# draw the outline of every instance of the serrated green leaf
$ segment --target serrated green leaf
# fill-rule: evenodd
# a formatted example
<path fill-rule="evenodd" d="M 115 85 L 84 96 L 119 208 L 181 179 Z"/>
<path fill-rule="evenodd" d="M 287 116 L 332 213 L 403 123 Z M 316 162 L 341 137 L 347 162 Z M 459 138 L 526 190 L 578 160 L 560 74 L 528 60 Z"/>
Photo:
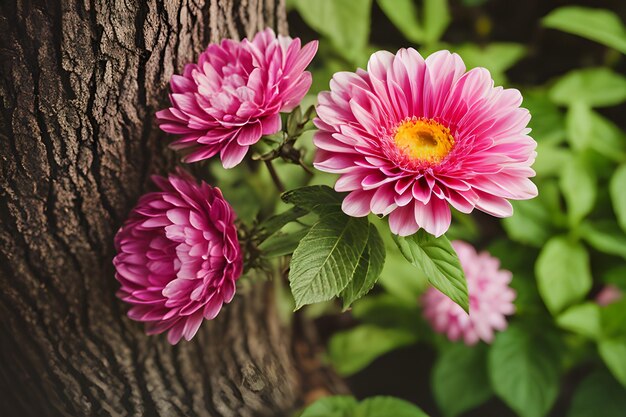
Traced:
<path fill-rule="evenodd" d="M 626 164 L 622 164 L 615 172 L 612 177 L 610 183 L 610 194 L 614 211 L 619 224 L 623 231 L 626 231 Z"/>
<path fill-rule="evenodd" d="M 304 305 L 328 300 L 338 295 L 348 284 L 353 275 L 367 241 L 368 233 L 368 222 L 366 218 L 355 218 L 347 216 L 341 212 L 337 212 L 321 216 L 318 222 L 314 224 L 295 250 L 291 259 L 289 276 L 290 286 L 298 309 Z"/>
<path fill-rule="evenodd" d="M 455 344 L 443 352 L 437 360 L 433 369 L 432 380 L 432 386 L 435 399 L 444 416 L 449 417 L 454 417 L 474 408 L 489 399 L 493 394 L 487 374 L 486 350 L 484 344 L 476 347 L 470 347 L 460 344 Z"/>
<path fill-rule="evenodd" d="M 605 371 L 597 371 L 586 377 L 579 385 L 574 393 L 571 405 L 567 417 L 603 417 L 623 417 L 626 409 L 626 397 L 624 394 L 624 388 L 609 374 Z"/>
<path fill-rule="evenodd" d="M 600 355 L 615 378 L 626 388 L 626 339 L 609 339 L 601 341 L 598 345 L 598 348 Z"/>
<path fill-rule="evenodd" d="M 315 185 L 311 186 L 307 186 L 287 191 L 281 195 L 281 199 L 286 203 L 292 204 L 298 207 L 320 214 L 324 214 L 330 211 L 340 211 L 342 200 L 343 202 L 343 194 L 337 193 L 331 188 L 325 185 Z"/>
<path fill-rule="evenodd" d="M 564 166 L 561 172 L 559 184 L 564 196 L 567 206 L 567 212 L 571 225 L 577 225 L 586 215 L 590 213 L 595 204 L 597 192 L 597 180 L 593 170 L 581 156 L 570 159 Z"/>
<path fill-rule="evenodd" d="M 371 0 L 317 0 L 313 2 L 308 0 L 294 0 L 294 5 L 305 22 L 312 28 L 321 34 L 327 36 L 337 51 L 349 60 L 354 61 L 365 48 L 368 41 L 370 29 Z"/>
<path fill-rule="evenodd" d="M 361 370 L 367 366 L 378 357 L 392 350 L 415 343 L 417 339 L 414 333 L 403 329 L 383 328 L 372 325 L 361 325 L 346 331 L 335 333 L 330 340 L 328 354 L 331 362 L 338 373 L 344 376 L 351 375 Z"/>
<path fill-rule="evenodd" d="M 407 401 L 392 397 L 384 396 L 378 396 L 376 397 L 368 398 L 361 402 L 356 408 L 354 417 L 428 417 L 422 410 Z"/>
<path fill-rule="evenodd" d="M 516 326 L 512 326 L 506 331 L 497 335 L 489 353 L 488 360 L 489 373 L 492 387 L 498 396 L 521 417 L 542 417 L 546 415 L 552 406 L 557 396 L 559 389 L 559 356 L 552 344 L 542 339 L 540 335 L 532 334 Z"/>
<path fill-rule="evenodd" d="M 400 32 L 409 40 L 416 43 L 422 43 L 424 39 L 424 32 L 421 24 L 418 18 L 418 10 L 414 0 L 377 0 L 378 5 L 389 19 Z"/>
<path fill-rule="evenodd" d="M 292 254 L 297 247 L 299 243 L 310 230 L 306 228 L 301 230 L 289 233 L 276 233 L 261 243 L 258 247 L 262 252 L 265 258 L 270 258 L 284 256 Z"/>
<path fill-rule="evenodd" d="M 559 315 L 556 320 L 557 324 L 562 328 L 592 339 L 597 339 L 602 335 L 600 312 L 600 308 L 596 303 L 588 302 L 571 307 Z"/>
<path fill-rule="evenodd" d="M 535 265 L 535 270 L 539 292 L 544 302 L 552 314 L 556 315 L 568 306 L 582 300 L 591 288 L 592 282 L 588 254 L 584 247 L 577 243 L 572 242 L 563 237 L 557 236 L 548 241 L 542 250 Z"/>
<path fill-rule="evenodd" d="M 343 290 L 340 295 L 343 300 L 343 307 L 345 311 L 353 302 L 366 294 L 372 289 L 382 272 L 385 260 L 385 246 L 375 225 L 369 223 L 369 233 L 366 245 L 362 253 L 357 267 L 349 283 Z"/>
<path fill-rule="evenodd" d="M 421 270 L 428 278 L 432 285 L 459 305 L 467 312 L 469 307 L 467 284 L 464 273 L 457 255 L 449 241 L 445 236 L 437 238 L 421 230 L 413 235 L 406 237 L 394 236 L 395 241 L 404 257 L 412 264 Z"/>
<path fill-rule="evenodd" d="M 603 253 L 620 256 L 626 260 L 626 235 L 619 227 L 617 223 L 612 220 L 600 220 L 602 221 L 586 222 L 580 226 L 580 233 L 585 240 L 595 249 Z"/>
<path fill-rule="evenodd" d="M 626 54 L 626 30 L 617 14 L 609 10 L 576 6 L 567 6 L 556 9 L 543 18 L 542 22 L 544 26 L 570 33 L 598 42 L 615 49 Z"/>
<path fill-rule="evenodd" d="M 626 78 L 614 72 L 607 68 L 601 67 L 597 68 L 590 68 L 572 71 L 559 79 L 549 90 L 549 96 L 552 101 L 560 105 L 571 105 L 577 102 L 581 102 L 591 107 L 600 107 L 617 105 L 626 100 Z"/>
<path fill-rule="evenodd" d="M 305 409 L 305 410 L 300 417 L 349 417 L 353 415 L 353 412 L 358 404 L 354 397 L 348 396 L 332 396 L 319 399 Z"/>

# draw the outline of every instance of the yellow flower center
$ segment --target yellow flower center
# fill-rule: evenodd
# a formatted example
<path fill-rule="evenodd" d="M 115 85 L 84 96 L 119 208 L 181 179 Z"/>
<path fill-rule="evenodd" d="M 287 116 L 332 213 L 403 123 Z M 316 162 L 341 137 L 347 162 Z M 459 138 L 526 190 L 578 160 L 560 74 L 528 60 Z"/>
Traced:
<path fill-rule="evenodd" d="M 408 119 L 401 123 L 397 128 L 394 137 L 394 141 L 397 148 L 404 154 L 411 159 L 421 162 L 436 163 L 440 162 L 451 150 L 455 141 L 448 128 L 437 122 L 431 119 Z"/>

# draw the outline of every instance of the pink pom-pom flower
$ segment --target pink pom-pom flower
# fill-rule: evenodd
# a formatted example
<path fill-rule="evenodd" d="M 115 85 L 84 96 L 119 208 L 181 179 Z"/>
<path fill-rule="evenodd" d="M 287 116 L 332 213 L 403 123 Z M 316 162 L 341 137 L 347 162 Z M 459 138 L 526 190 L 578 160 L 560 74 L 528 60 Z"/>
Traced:
<path fill-rule="evenodd" d="M 140 200 L 116 235 L 115 242 L 117 253 L 113 261 L 116 271 L 116 279 L 122 284 L 117 296 L 132 305 L 127 315 L 132 319 L 146 323 L 147 334 L 168 333 L 168 341 L 172 344 L 178 343 L 183 336 L 188 341 L 195 335 L 203 320 L 216 318 L 223 304 L 231 301 L 235 293 L 235 282 L 242 273 L 242 257 L 234 221 L 236 216 L 218 188 L 212 188 L 203 181 L 200 185 L 187 173 L 181 169 L 167 178 L 156 176 L 152 178 L 161 191 L 146 193 Z"/>
<path fill-rule="evenodd" d="M 299 104 L 311 85 L 311 74 L 305 70 L 317 51 L 317 41 L 311 42 L 301 48 L 300 39 L 278 36 L 269 28 L 256 35 L 252 41 L 245 39 L 240 42 L 227 39 L 218 44 L 212 44 L 200 55 L 198 64 L 186 64 L 183 75 L 173 75 L 170 82 L 171 90 L 170 98 L 172 107 L 156 113 L 161 130 L 182 136 L 171 144 L 171 148 L 188 151 L 183 161 L 194 162 L 210 158 L 219 152 L 224 168 L 232 168 L 241 162 L 251 145 L 259 141 L 262 136 L 277 133 L 281 128 L 280 112 L 290 111 Z"/>
<path fill-rule="evenodd" d="M 609 284 L 604 286 L 597 295 L 595 299 L 597 304 L 601 306 L 607 306 L 621 300 L 623 296 L 623 294 L 619 287 L 615 285 Z"/>
<path fill-rule="evenodd" d="M 515 309 L 513 302 L 516 296 L 515 291 L 509 287 L 512 276 L 511 272 L 499 269 L 500 263 L 498 259 L 491 256 L 486 252 L 478 253 L 470 244 L 455 240 L 452 244 L 457 253 L 467 280 L 469 299 L 469 314 L 448 297 L 436 289 L 431 287 L 422 295 L 423 311 L 424 317 L 429 321 L 436 332 L 443 333 L 452 341 L 456 341 L 462 338 L 467 345 L 474 345 L 481 339 L 490 344 L 494 337 L 494 330 L 501 331 L 507 327 L 506 316 L 514 313 Z"/>
<path fill-rule="evenodd" d="M 318 150 L 314 167 L 320 170 L 341 175 L 335 186 L 336 191 L 349 192 L 343 203 L 343 211 L 349 215 L 359 217 L 372 213 L 389 216 L 390 229 L 394 233 L 403 236 L 411 235 L 421 228 L 438 237 L 446 232 L 451 222 L 450 205 L 461 212 L 468 213 L 475 208 L 498 217 L 511 216 L 513 209 L 507 199 L 528 199 L 537 195 L 537 187 L 528 179 L 535 174 L 531 167 L 536 155 L 536 143 L 529 135 L 530 112 L 520 106 L 523 98 L 518 90 L 495 87 L 488 71 L 482 67 L 465 72 L 465 65 L 459 56 L 446 51 L 439 51 L 425 59 L 414 49 L 400 49 L 396 55 L 382 50 L 371 55 L 366 71 L 359 69 L 356 73 L 342 72 L 335 74 L 330 84 L 330 92 L 319 93 L 316 126 L 320 129 L 313 138 Z"/>

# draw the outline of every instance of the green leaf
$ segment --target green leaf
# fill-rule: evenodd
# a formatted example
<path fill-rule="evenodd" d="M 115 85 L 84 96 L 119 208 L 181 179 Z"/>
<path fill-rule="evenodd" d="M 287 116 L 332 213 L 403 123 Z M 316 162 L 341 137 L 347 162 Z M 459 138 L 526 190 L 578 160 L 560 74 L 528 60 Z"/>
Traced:
<path fill-rule="evenodd" d="M 566 121 L 568 138 L 573 148 L 579 150 L 593 149 L 602 155 L 610 159 L 618 161 L 624 159 L 626 142 L 624 139 L 624 135 L 618 127 L 610 121 L 591 109 L 589 106 L 581 102 L 575 102 L 569 108 Z"/>
<path fill-rule="evenodd" d="M 354 272 L 353 276 L 349 283 L 343 290 L 340 295 L 343 300 L 343 306 L 345 311 L 353 302 L 366 294 L 372 289 L 382 272 L 385 260 L 385 246 L 375 225 L 369 223 L 369 233 L 366 246 L 361 254 L 358 265 Z"/>
<path fill-rule="evenodd" d="M 263 236 L 269 236 L 281 229 L 287 224 L 300 218 L 308 213 L 308 211 L 302 208 L 298 207 L 293 207 L 283 212 L 275 215 L 268 218 L 259 225 L 259 229 Z"/>
<path fill-rule="evenodd" d="M 557 324 L 562 328 L 592 339 L 598 339 L 602 333 L 601 325 L 600 308 L 596 303 L 588 302 L 571 307 L 559 315 L 556 320 Z"/>
<path fill-rule="evenodd" d="M 501 84 L 506 81 L 505 72 L 519 61 L 525 55 L 526 51 L 525 46 L 515 43 L 492 43 L 485 46 L 481 46 L 471 43 L 467 43 L 454 48 L 454 52 L 458 53 L 462 58 L 468 69 L 479 67 L 483 67 L 489 70 L 496 84 Z"/>
<path fill-rule="evenodd" d="M 352 416 L 358 402 L 351 396 L 332 396 L 319 399 L 309 406 L 305 410 L 300 417 L 348 417 Z"/>
<path fill-rule="evenodd" d="M 626 337 L 626 297 L 622 296 L 622 298 L 600 309 L 601 314 L 602 330 L 605 336 L 615 338 Z"/>
<path fill-rule="evenodd" d="M 332 337 L 329 343 L 329 357 L 331 362 L 338 373 L 344 376 L 351 375 L 361 370 L 371 363 L 375 359 L 392 350 L 415 343 L 417 338 L 414 333 L 403 329 L 383 328 L 372 325 L 360 325 L 350 330 L 336 333 Z"/>
<path fill-rule="evenodd" d="M 422 43 L 424 39 L 424 32 L 421 24 L 418 18 L 418 10 L 414 1 L 412 0 L 377 0 L 378 5 L 389 19 L 400 32 L 409 40 L 416 43 Z"/>
<path fill-rule="evenodd" d="M 543 18 L 542 22 L 544 26 L 581 36 L 600 43 L 626 54 L 626 29 L 617 14 L 608 10 L 575 6 L 568 6 L 556 9 Z"/>
<path fill-rule="evenodd" d="M 564 165 L 572 158 L 572 153 L 570 149 L 550 144 L 538 143 L 536 150 L 537 154 L 537 157 L 532 167 L 535 171 L 538 177 L 556 176 Z M 543 191 L 543 190 L 539 193 L 539 197 Z"/>
<path fill-rule="evenodd" d="M 294 0 L 294 5 L 305 22 L 312 28 L 321 34 L 328 37 L 336 50 L 349 60 L 355 60 L 365 48 L 368 42 L 370 28 L 371 0 L 318 0 L 314 1 L 304 0 Z"/>
<path fill-rule="evenodd" d="M 541 252 L 535 265 L 535 270 L 539 292 L 545 304 L 552 314 L 556 315 L 565 308 L 583 299 L 590 289 L 592 284 L 592 280 L 589 263 L 589 257 L 584 247 L 578 243 L 572 242 L 563 237 L 557 236 L 549 240 Z"/>
<path fill-rule="evenodd" d="M 409 302 L 389 294 L 384 293 L 379 295 L 372 295 L 361 299 L 354 304 L 352 311 L 353 317 L 363 323 L 370 324 L 385 328 L 398 328 L 413 332 L 418 332 L 419 323 L 416 319 L 420 313 L 417 303 L 417 297 Z"/>
<path fill-rule="evenodd" d="M 436 401 L 444 416 L 449 417 L 454 417 L 474 408 L 489 399 L 493 394 L 487 374 L 486 351 L 485 346 L 470 347 L 460 344 L 455 344 L 443 352 L 437 360 L 433 369 L 432 380 L 432 388 Z"/>
<path fill-rule="evenodd" d="M 577 225 L 586 215 L 590 213 L 595 204 L 597 191 L 597 180 L 594 172 L 587 162 L 580 156 L 571 159 L 564 165 L 561 174 L 559 184 L 567 204 L 567 212 L 571 225 Z"/>
<path fill-rule="evenodd" d="M 488 360 L 489 374 L 492 386 L 497 395 L 518 414 L 522 417 L 544 417 L 552 406 L 557 396 L 559 389 L 559 357 L 554 347 L 547 341 L 542 339 L 541 335 L 532 334 L 516 326 L 511 326 L 507 331 L 498 334 L 489 353 Z"/>
<path fill-rule="evenodd" d="M 290 286 L 298 309 L 307 304 L 328 300 L 338 295 L 347 286 L 357 267 L 362 252 L 367 242 L 369 231 L 367 218 L 352 218 L 340 212 L 323 215 L 312 227 L 295 250 L 291 259 L 289 276 Z"/>
<path fill-rule="evenodd" d="M 312 186 L 307 186 L 288 191 L 281 195 L 281 199 L 286 203 L 292 204 L 298 207 L 320 214 L 324 214 L 329 211 L 339 211 L 343 199 L 343 195 L 334 191 L 333 189 L 325 185 L 314 185 Z"/>
<path fill-rule="evenodd" d="M 617 105 L 626 100 L 626 78 L 614 72 L 607 68 L 600 67 L 598 68 L 591 68 L 572 71 L 559 79 L 549 90 L 549 96 L 552 101 L 560 105 L 571 105 L 576 102 L 581 102 L 586 104 L 591 107 L 600 107 Z"/>
<path fill-rule="evenodd" d="M 287 233 L 276 233 L 261 243 L 258 247 L 263 253 L 263 257 L 270 258 L 284 256 L 292 254 L 297 247 L 299 243 L 309 231 L 308 227 L 298 231 Z"/>
<path fill-rule="evenodd" d="M 626 231 L 626 164 L 622 164 L 614 173 L 611 179 L 609 189 L 614 211 L 619 224 L 623 231 Z"/>
<path fill-rule="evenodd" d="M 580 233 L 585 240 L 594 248 L 599 251 L 608 254 L 620 256 L 626 260 L 626 235 L 613 220 L 600 220 L 602 221 L 588 222 L 583 223 L 580 228 Z"/>
<path fill-rule="evenodd" d="M 357 406 L 354 417 L 428 417 L 422 410 L 407 401 L 396 398 L 384 396 L 379 396 L 366 399 Z"/>
<path fill-rule="evenodd" d="M 597 371 L 586 377 L 579 385 L 574 393 L 572 403 L 569 411 L 566 417 L 608 417 L 623 417 L 626 409 L 626 398 L 624 388 L 619 385 L 612 376 L 605 371 Z"/>
<path fill-rule="evenodd" d="M 531 200 L 515 201 L 511 202 L 513 206 L 515 215 L 502 220 L 502 223 L 509 237 L 521 243 L 531 245 L 537 247 L 542 247 L 552 234 L 554 227 L 554 218 L 555 212 L 560 212 L 559 202 L 560 196 L 557 188 L 554 182 L 550 181 L 539 185 L 541 191 L 537 197 Z"/>
<path fill-rule="evenodd" d="M 528 126 L 532 129 L 532 136 L 537 140 L 539 145 L 544 145 L 548 144 L 553 145 L 560 143 L 565 137 L 565 128 L 563 115 L 561 111 L 549 98 L 546 91 L 542 89 L 537 89 L 533 90 L 525 90 L 523 100 L 523 106 L 529 110 L 532 116 Z M 535 163 L 533 167 L 539 172 Z M 538 159 L 542 156 L 538 151 Z"/>
<path fill-rule="evenodd" d="M 428 279 L 423 272 L 415 268 L 411 264 L 407 263 L 403 255 L 396 249 L 397 247 L 390 234 L 384 234 L 387 251 L 385 264 L 378 283 L 390 294 L 409 303 L 414 303 L 418 298 L 429 286 Z"/>
<path fill-rule="evenodd" d="M 626 388 L 626 339 L 608 339 L 601 341 L 598 345 L 600 355 L 615 378 Z"/>
<path fill-rule="evenodd" d="M 413 235 L 406 237 L 394 236 L 395 241 L 404 257 L 426 275 L 432 285 L 468 312 L 469 306 L 467 284 L 464 273 L 457 255 L 449 241 L 445 236 L 437 238 L 421 230 Z"/>
<path fill-rule="evenodd" d="M 424 17 L 423 21 L 424 35 L 424 44 L 434 44 L 439 40 L 447 28 L 451 20 L 448 8 L 448 0 L 424 0 L 424 7 L 423 11 Z"/>

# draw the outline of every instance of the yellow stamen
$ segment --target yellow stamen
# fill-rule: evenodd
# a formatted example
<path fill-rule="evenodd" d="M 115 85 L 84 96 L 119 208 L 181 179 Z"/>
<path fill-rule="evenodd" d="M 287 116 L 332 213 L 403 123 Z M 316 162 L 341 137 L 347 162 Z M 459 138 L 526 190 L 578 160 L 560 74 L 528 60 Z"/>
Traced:
<path fill-rule="evenodd" d="M 396 130 L 394 137 L 395 144 L 399 150 L 409 158 L 420 162 L 437 163 L 441 161 L 451 150 L 455 141 L 448 128 L 437 122 L 431 119 L 408 119 L 401 123 Z"/>

